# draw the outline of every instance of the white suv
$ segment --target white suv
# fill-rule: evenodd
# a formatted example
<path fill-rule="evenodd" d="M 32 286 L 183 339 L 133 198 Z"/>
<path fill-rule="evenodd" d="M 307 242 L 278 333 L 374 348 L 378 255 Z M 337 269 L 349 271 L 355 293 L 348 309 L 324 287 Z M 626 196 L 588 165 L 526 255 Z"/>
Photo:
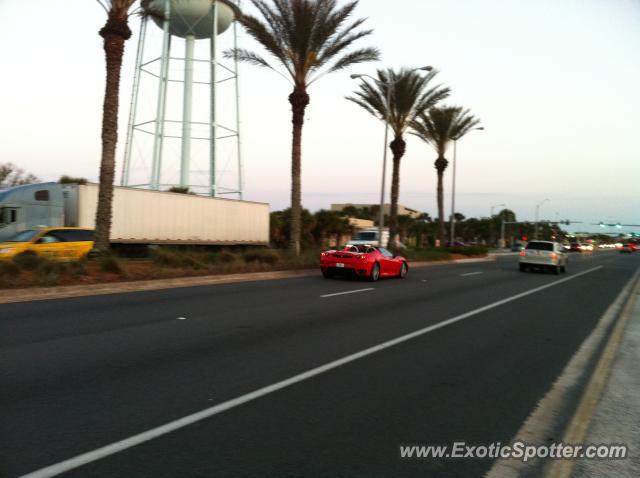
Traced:
<path fill-rule="evenodd" d="M 568 261 L 568 257 L 562 244 L 550 241 L 530 241 L 524 250 L 520 252 L 519 265 L 520 271 L 526 271 L 530 269 L 537 268 L 551 269 L 556 274 L 562 272 L 566 272 L 566 268 Z"/>

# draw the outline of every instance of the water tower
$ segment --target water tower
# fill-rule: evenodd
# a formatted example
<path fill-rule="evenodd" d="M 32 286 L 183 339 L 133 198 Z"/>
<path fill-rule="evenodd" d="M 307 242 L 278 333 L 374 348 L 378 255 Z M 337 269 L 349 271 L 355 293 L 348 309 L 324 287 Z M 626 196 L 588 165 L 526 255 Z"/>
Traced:
<path fill-rule="evenodd" d="M 238 64 L 236 60 L 227 66 L 220 61 L 220 35 L 232 27 L 233 38 L 229 47 L 237 47 L 237 20 L 241 13 L 237 1 L 225 0 L 143 0 L 141 4 L 143 12 L 139 36 L 121 183 L 125 186 L 142 187 L 158 190 L 178 186 L 213 196 L 229 194 L 242 198 L 242 174 L 239 105 Z M 226 145 L 228 151 L 224 158 L 220 157 L 220 145 Z M 153 26 L 148 29 L 149 19 Z"/>

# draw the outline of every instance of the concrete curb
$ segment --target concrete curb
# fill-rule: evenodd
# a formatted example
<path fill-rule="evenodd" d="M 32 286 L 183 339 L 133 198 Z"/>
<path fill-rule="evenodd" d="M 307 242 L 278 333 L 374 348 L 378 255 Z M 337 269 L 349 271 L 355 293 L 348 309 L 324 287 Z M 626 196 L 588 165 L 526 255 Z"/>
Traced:
<path fill-rule="evenodd" d="M 621 319 L 628 310 L 640 286 L 640 271 L 637 271 L 627 283 L 622 291 L 605 312 L 591 333 L 584 341 L 565 367 L 552 386 L 546 393 L 512 439 L 516 441 L 522 441 L 528 444 L 539 445 L 547 443 L 557 432 L 553 431 L 558 421 L 558 413 L 563 407 L 571 393 L 585 380 L 584 371 L 593 360 L 597 361 L 594 371 L 585 381 L 590 384 L 599 369 L 602 359 L 614 336 L 615 330 L 620 327 Z M 527 476 L 542 476 L 549 478 L 559 476 L 566 476 L 562 470 L 554 470 L 550 472 L 549 468 L 559 465 L 569 460 L 556 460 L 550 461 L 540 458 L 533 458 L 526 462 L 520 460 L 503 458 L 495 461 L 490 470 L 485 474 L 485 478 L 515 478 Z M 554 441 L 573 444 L 581 444 L 581 441 L 573 441 L 576 436 L 573 432 L 569 441 L 569 433 L 578 415 L 579 404 L 568 424 L 561 433 L 562 437 Z M 582 396 L 581 403 L 585 401 L 589 390 L 589 384 Z M 598 352 L 606 341 L 605 347 L 598 357 Z M 588 400 L 594 400 L 593 390 Z M 586 416 L 582 415 L 578 420 L 583 421 Z M 614 332 L 607 334 L 612 326 Z M 601 375 L 598 380 L 603 380 Z"/>
<path fill-rule="evenodd" d="M 579 404 L 566 429 L 562 439 L 563 443 L 581 444 L 585 443 L 586 436 L 608 379 L 627 325 L 631 317 L 632 311 L 640 297 L 640 277 L 636 274 L 635 283 L 630 292 L 623 309 L 617 320 L 598 361 L 595 370 L 590 378 Z M 576 459 L 563 459 L 550 462 L 544 469 L 544 478 L 570 478 L 576 463 Z"/>
<path fill-rule="evenodd" d="M 117 282 L 106 284 L 99 284 L 45 287 L 0 290 L 0 304 L 92 296 L 168 289 L 233 283 L 307 277 L 319 275 L 318 269 L 304 269 L 302 270 L 292 270 L 268 272 L 244 273 L 209 276 L 184 277 L 169 279 L 159 279 L 144 281 Z M 447 264 L 458 264 L 470 262 L 491 262 L 496 258 L 482 258 L 480 259 L 472 259 L 425 262 L 415 262 L 411 264 L 411 268 L 419 268 Z"/>

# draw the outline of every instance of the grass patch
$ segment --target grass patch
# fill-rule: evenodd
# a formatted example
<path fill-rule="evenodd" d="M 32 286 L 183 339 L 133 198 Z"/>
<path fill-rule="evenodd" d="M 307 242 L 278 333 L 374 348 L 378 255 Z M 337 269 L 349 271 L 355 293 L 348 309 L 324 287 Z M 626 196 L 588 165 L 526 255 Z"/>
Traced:
<path fill-rule="evenodd" d="M 450 259 L 450 253 L 448 250 L 440 248 L 426 248 L 422 249 L 411 249 L 405 250 L 400 253 L 410 261 L 442 261 Z"/>
<path fill-rule="evenodd" d="M 488 251 L 488 247 L 478 246 L 456 246 L 452 247 L 448 247 L 447 249 L 450 253 L 455 254 L 459 254 L 467 256 L 479 256 L 486 255 Z"/>

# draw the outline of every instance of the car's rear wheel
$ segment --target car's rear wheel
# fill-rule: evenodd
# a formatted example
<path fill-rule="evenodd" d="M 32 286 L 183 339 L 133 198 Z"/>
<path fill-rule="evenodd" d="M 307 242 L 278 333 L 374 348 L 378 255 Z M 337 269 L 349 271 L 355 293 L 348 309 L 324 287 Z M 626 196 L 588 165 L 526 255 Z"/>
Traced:
<path fill-rule="evenodd" d="M 408 267 L 406 263 L 407 262 L 403 262 L 400 269 L 399 275 L 398 277 L 402 279 L 405 278 L 408 272 Z"/>
<path fill-rule="evenodd" d="M 333 273 L 331 271 L 327 270 L 323 271 L 322 270 L 322 274 L 325 279 L 328 279 L 333 278 Z"/>
<path fill-rule="evenodd" d="M 378 263 L 375 263 L 372 267 L 371 273 L 370 274 L 369 279 L 372 283 L 378 280 L 380 276 L 380 267 Z"/>

